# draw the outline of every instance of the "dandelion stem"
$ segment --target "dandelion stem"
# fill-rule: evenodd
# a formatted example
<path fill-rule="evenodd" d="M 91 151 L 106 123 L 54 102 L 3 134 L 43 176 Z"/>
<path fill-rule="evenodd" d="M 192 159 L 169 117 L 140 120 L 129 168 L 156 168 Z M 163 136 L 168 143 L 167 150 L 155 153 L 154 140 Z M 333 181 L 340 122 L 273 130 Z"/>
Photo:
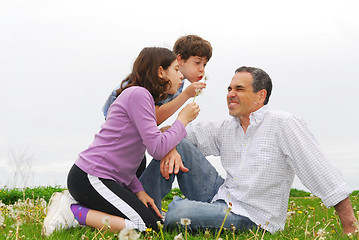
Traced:
<path fill-rule="evenodd" d="M 219 237 L 222 230 L 227 217 L 231 209 L 229 206 L 226 212 L 226 214 L 223 221 L 221 226 L 217 235 L 216 240 L 218 240 Z"/>

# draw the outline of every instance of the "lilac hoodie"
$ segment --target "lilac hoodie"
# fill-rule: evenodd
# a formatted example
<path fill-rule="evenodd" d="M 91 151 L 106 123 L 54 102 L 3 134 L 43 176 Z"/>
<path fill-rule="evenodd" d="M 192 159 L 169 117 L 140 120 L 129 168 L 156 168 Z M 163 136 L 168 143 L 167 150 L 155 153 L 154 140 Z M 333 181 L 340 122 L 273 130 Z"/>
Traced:
<path fill-rule="evenodd" d="M 84 171 L 89 174 L 97 177 L 114 180 L 124 187 L 135 193 L 143 190 L 142 185 L 135 174 L 144 156 L 146 148 L 150 155 L 156 159 L 160 160 L 186 136 L 186 131 L 184 126 L 181 121 L 176 120 L 168 130 L 162 133 L 158 128 L 156 121 L 154 99 L 148 90 L 142 87 L 134 86 L 124 90 L 110 107 L 106 122 L 102 125 L 99 133 L 95 135 L 94 140 L 87 150 L 81 152 L 75 164 Z"/>

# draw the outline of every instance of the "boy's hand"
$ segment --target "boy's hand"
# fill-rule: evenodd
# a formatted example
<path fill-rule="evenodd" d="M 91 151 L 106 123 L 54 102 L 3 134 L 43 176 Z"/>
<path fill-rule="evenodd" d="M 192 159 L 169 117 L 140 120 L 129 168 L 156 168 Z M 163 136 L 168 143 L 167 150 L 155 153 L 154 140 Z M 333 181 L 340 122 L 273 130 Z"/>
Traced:
<path fill-rule="evenodd" d="M 184 166 L 180 156 L 177 151 L 176 148 L 174 148 L 161 160 L 160 167 L 161 173 L 163 177 L 167 180 L 169 179 L 169 175 L 173 173 L 177 175 L 179 171 L 185 172 L 187 172 L 190 170 Z"/>
<path fill-rule="evenodd" d="M 202 82 L 193 82 L 195 83 L 191 83 L 183 92 L 186 94 L 190 97 L 194 97 L 199 89 L 200 90 L 201 90 L 205 88 L 206 86 L 206 84 Z"/>

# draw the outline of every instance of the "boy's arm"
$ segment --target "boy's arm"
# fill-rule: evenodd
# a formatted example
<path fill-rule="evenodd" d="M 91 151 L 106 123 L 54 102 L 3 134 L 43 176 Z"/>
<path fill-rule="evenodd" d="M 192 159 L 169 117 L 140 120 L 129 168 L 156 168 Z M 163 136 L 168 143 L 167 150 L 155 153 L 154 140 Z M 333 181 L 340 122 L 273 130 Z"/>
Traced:
<path fill-rule="evenodd" d="M 334 207 L 337 212 L 342 224 L 343 229 L 343 233 L 346 234 L 350 233 L 354 234 L 355 230 L 356 232 L 357 221 L 355 217 L 351 203 L 349 197 L 347 197 L 347 198 L 343 200 L 336 205 Z"/>
<path fill-rule="evenodd" d="M 186 92 L 181 92 L 183 93 L 179 94 L 176 98 L 171 101 L 160 106 L 156 106 L 156 113 L 157 125 L 159 125 L 175 113 L 190 97 Z"/>
<path fill-rule="evenodd" d="M 197 92 L 198 89 L 203 89 L 206 85 L 205 83 L 197 82 L 190 84 L 186 89 L 175 98 L 171 101 L 160 106 L 156 106 L 156 113 L 157 125 L 159 125 L 175 113 L 188 99 L 195 96 Z"/>

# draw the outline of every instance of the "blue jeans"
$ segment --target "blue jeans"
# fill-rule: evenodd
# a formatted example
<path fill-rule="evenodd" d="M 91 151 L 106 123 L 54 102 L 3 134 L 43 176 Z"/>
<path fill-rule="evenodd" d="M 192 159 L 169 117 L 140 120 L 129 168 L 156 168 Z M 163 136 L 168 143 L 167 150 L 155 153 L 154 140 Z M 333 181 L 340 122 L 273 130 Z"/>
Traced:
<path fill-rule="evenodd" d="M 223 184 L 224 180 L 198 149 L 190 142 L 186 138 L 177 145 L 177 150 L 181 157 L 184 165 L 190 170 L 186 173 L 180 171 L 177 175 L 177 180 L 181 191 L 187 199 L 183 200 L 176 197 L 169 207 L 165 220 L 165 227 L 176 227 L 181 218 L 190 218 L 192 222 L 191 227 L 192 230 L 198 230 L 212 227 L 216 228 L 221 225 L 228 207 L 224 201 L 217 201 L 210 203 L 213 198 L 218 191 L 219 187 Z M 168 180 L 162 177 L 160 170 L 160 161 L 152 160 L 140 178 L 140 180 L 147 194 L 153 198 L 157 207 L 161 210 L 161 201 L 171 190 L 175 175 L 173 173 Z M 256 225 L 245 217 L 230 213 L 225 223 L 232 224 L 238 229 L 245 228 L 251 228 Z"/>
<path fill-rule="evenodd" d="M 177 145 L 177 150 L 181 157 L 184 165 L 190 170 L 186 173 L 180 171 L 177 175 L 177 179 L 179 187 L 185 197 L 191 200 L 195 200 L 205 202 L 210 202 L 218 191 L 219 187 L 223 184 L 224 180 L 198 149 L 190 142 L 186 138 Z M 160 170 L 160 161 L 155 160 L 153 159 L 142 174 L 140 180 L 147 194 L 153 198 L 157 207 L 161 210 L 161 200 L 171 191 L 173 182 L 176 175 L 172 174 L 168 180 L 162 177 Z"/>
<path fill-rule="evenodd" d="M 218 229 L 222 224 L 227 213 L 228 209 L 226 202 L 222 200 L 218 200 L 211 203 L 196 201 L 175 197 L 173 201 L 169 204 L 167 213 L 165 219 L 165 227 L 169 228 L 184 227 L 181 223 L 181 219 L 186 218 L 191 219 L 191 224 L 186 227 L 191 231 L 203 231 L 207 229 Z M 251 229 L 257 226 L 249 218 L 229 212 L 223 227 L 231 230 L 231 226 L 233 225 L 237 231 L 242 231 L 247 229 Z"/>

